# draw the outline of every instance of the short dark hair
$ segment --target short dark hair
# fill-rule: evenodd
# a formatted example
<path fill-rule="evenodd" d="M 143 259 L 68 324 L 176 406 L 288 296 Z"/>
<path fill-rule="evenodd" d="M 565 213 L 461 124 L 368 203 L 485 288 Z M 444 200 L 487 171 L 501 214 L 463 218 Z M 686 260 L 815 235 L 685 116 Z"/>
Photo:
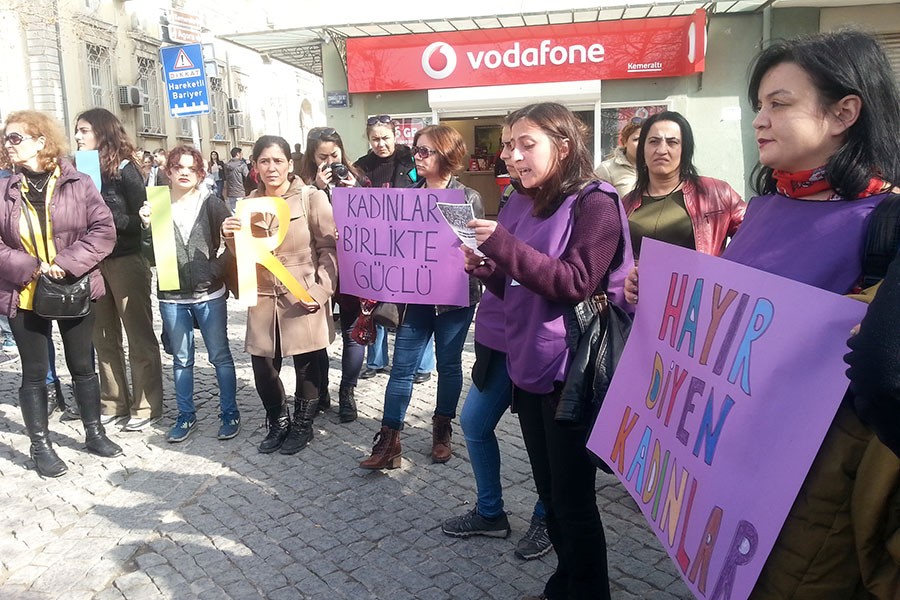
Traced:
<path fill-rule="evenodd" d="M 234 158 L 238 156 L 238 155 L 242 153 L 242 149 L 239 147 L 233 147 L 230 152 L 231 157 Z"/>
<path fill-rule="evenodd" d="M 678 112 L 672 111 L 664 111 L 648 117 L 643 123 L 636 153 L 636 169 L 637 177 L 634 190 L 626 196 L 625 203 L 626 208 L 631 206 L 636 200 L 646 193 L 650 182 L 650 175 L 645 156 L 645 146 L 647 135 L 654 124 L 661 121 L 670 121 L 678 125 L 681 133 L 681 156 L 679 168 L 679 174 L 682 181 L 691 182 L 697 189 L 702 191 L 703 187 L 697 170 L 693 163 L 695 144 L 692 128 L 686 118 Z"/>
<path fill-rule="evenodd" d="M 525 188 L 525 193 L 533 198 L 535 215 L 541 217 L 550 216 L 556 211 L 566 197 L 581 190 L 587 183 L 594 179 L 592 160 L 586 141 L 589 130 L 586 124 L 567 108 L 561 104 L 549 102 L 528 105 L 507 115 L 506 122 L 511 127 L 520 120 L 527 120 L 542 130 L 550 139 L 557 150 L 556 159 L 552 174 L 540 189 Z M 564 141 L 569 141 L 569 151 L 565 157 L 560 158 L 559 154 Z"/>
<path fill-rule="evenodd" d="M 872 36 L 859 31 L 845 30 L 832 33 L 825 33 L 776 42 L 759 53 L 752 64 L 747 96 L 752 106 L 759 107 L 758 93 L 762 79 L 773 68 L 782 63 L 793 63 L 805 71 L 818 91 L 823 109 L 850 95 L 858 95 L 863 102 L 858 119 L 847 131 L 843 145 L 830 157 L 826 165 L 826 174 L 833 190 L 844 198 L 853 199 L 866 188 L 871 177 L 878 176 L 895 185 L 900 183 L 900 155 L 897 138 L 900 127 L 900 95 L 888 60 L 882 48 Z M 759 193 L 774 193 L 775 185 L 771 167 L 757 165 L 753 177 L 754 189 Z"/>
<path fill-rule="evenodd" d="M 413 143 L 415 147 L 421 135 L 427 135 L 434 143 L 437 154 L 439 167 L 443 176 L 447 176 L 460 171 L 466 166 L 464 160 L 467 153 L 466 143 L 457 130 L 446 125 L 431 125 L 415 132 Z"/>

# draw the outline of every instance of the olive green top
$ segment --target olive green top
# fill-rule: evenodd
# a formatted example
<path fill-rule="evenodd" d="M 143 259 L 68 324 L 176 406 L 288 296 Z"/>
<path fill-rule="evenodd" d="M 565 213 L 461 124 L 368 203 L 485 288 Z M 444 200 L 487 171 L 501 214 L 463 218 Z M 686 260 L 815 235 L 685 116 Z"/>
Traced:
<path fill-rule="evenodd" d="M 683 191 L 679 190 L 662 197 L 656 197 L 644 195 L 640 206 L 629 218 L 629 226 L 634 254 L 637 258 L 640 253 L 642 238 L 647 237 L 691 249 L 695 249 L 693 226 L 686 208 Z"/>

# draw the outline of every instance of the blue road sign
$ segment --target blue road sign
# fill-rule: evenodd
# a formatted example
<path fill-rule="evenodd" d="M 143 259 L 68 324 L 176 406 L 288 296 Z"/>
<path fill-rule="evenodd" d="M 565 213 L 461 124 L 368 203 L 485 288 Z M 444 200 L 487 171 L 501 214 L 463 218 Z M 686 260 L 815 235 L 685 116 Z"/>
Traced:
<path fill-rule="evenodd" d="M 185 117 L 203 114 L 208 114 L 210 110 L 201 43 L 188 45 L 164 47 L 159 50 L 164 73 L 164 84 L 172 117 Z"/>

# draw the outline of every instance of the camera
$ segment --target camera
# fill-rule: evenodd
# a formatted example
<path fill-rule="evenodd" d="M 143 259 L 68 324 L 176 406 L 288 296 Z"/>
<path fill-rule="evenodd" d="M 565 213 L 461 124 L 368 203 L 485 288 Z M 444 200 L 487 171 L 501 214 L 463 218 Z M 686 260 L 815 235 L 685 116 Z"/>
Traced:
<path fill-rule="evenodd" d="M 349 175 L 349 170 L 345 164 L 336 162 L 329 166 L 334 180 L 341 180 L 346 179 Z"/>

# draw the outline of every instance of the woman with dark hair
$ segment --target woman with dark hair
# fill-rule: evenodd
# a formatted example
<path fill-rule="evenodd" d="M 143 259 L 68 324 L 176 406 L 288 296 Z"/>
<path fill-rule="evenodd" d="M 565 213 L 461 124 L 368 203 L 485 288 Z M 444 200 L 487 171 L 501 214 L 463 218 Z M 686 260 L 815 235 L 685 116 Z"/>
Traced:
<path fill-rule="evenodd" d="M 644 118 L 640 117 L 634 117 L 622 128 L 619 134 L 619 144 L 608 159 L 602 162 L 595 171 L 596 178 L 610 182 L 615 186 L 620 198 L 623 198 L 635 188 L 637 175 L 636 170 L 637 150 Z"/>
<path fill-rule="evenodd" d="M 512 195 L 500 215 L 500 222 L 477 219 L 470 223 L 484 258 L 465 247 L 467 269 L 485 282 L 489 291 L 502 300 L 508 371 L 513 387 L 513 408 L 517 410 L 538 493 L 545 507 L 549 536 L 558 557 L 558 567 L 546 584 L 541 598 L 559 599 L 610 598 L 605 537 L 595 494 L 595 470 L 585 447 L 589 428 L 570 429 L 555 422 L 555 410 L 570 364 L 564 315 L 598 288 L 611 269 L 626 269 L 623 258 L 629 254 L 624 211 L 617 205 L 615 189 L 608 183 L 596 183 L 586 142 L 587 127 L 568 109 L 556 103 L 531 104 L 509 115 L 513 147 L 512 159 L 526 193 Z"/>
<path fill-rule="evenodd" d="M 19 391 L 19 405 L 31 443 L 30 454 L 38 472 L 45 477 L 59 477 L 67 471 L 67 467 L 53 449 L 49 437 L 47 371 L 52 321 L 37 314 L 33 309 L 37 278 L 42 272 L 56 279 L 72 279 L 89 275 L 91 299 L 96 300 L 104 294 L 104 285 L 97 266 L 115 245 L 115 231 L 112 217 L 91 179 L 61 159 L 67 151 L 63 132 L 50 116 L 36 111 L 20 111 L 9 114 L 2 132 L 4 154 L 15 170 L 14 174 L 0 182 L 0 261 L 0 311 L 6 315 L 21 357 L 22 385 Z M 91 341 L 96 305 L 92 304 L 87 316 L 57 321 L 85 432 L 87 450 L 104 457 L 121 455 L 121 448 L 107 438 L 100 417 L 100 386 L 92 364 Z"/>
<path fill-rule="evenodd" d="M 171 212 L 178 270 L 179 289 L 157 291 L 164 332 L 172 349 L 174 379 L 178 416 L 166 439 L 170 442 L 182 442 L 194 431 L 197 421 L 193 398 L 194 322 L 198 325 L 208 353 L 209 361 L 215 369 L 220 405 L 220 425 L 217 436 L 219 440 L 235 438 L 240 429 L 240 416 L 236 401 L 236 374 L 227 334 L 227 290 L 224 282 L 227 269 L 234 268 L 232 253 L 228 249 L 219 254 L 221 243 L 220 227 L 230 212 L 228 206 L 201 184 L 206 176 L 202 156 L 196 149 L 179 146 L 170 151 L 167 158 L 166 170 L 170 183 Z M 140 212 L 143 227 L 152 235 L 150 228 L 151 206 L 145 203 Z"/>
<path fill-rule="evenodd" d="M 307 139 L 307 145 L 300 170 L 300 178 L 327 192 L 330 199 L 332 186 L 355 187 L 368 183 L 364 175 L 348 164 L 341 137 L 335 129 L 328 127 L 317 127 L 310 130 Z M 355 399 L 355 390 L 364 358 L 364 348 L 351 338 L 350 334 L 360 310 L 359 298 L 337 292 L 336 301 L 340 307 L 340 325 L 342 337 L 342 374 L 339 390 L 339 420 L 346 423 L 354 421 L 358 416 Z M 321 366 L 323 373 L 318 408 L 319 413 L 330 409 L 329 378 L 328 374 L 330 365 L 326 352 Z"/>
<path fill-rule="evenodd" d="M 306 289 L 313 302 L 297 299 L 267 268 L 257 267 L 258 303 L 248 309 L 245 347 L 251 358 L 256 388 L 265 408 L 269 432 L 258 448 L 261 453 L 293 454 L 305 448 L 313 437 L 313 424 L 322 385 L 322 362 L 327 359 L 327 348 L 335 337 L 330 298 L 335 292 L 337 273 L 335 225 L 327 194 L 310 186 L 294 175 L 289 143 L 281 137 L 266 135 L 258 139 L 253 148 L 251 158 L 259 173 L 262 189 L 254 191 L 250 197 L 281 197 L 289 206 L 291 219 L 289 223 L 278 223 L 274 215 L 268 214 L 250 224 L 254 237 L 271 237 L 281 228 L 287 228 L 286 238 L 274 251 L 275 256 Z M 292 423 L 280 374 L 283 357 L 292 357 L 295 371 L 294 417 Z M 241 228 L 240 218 L 228 217 L 222 224 L 223 235 L 233 252 L 233 234 Z"/>
<path fill-rule="evenodd" d="M 400 433 L 411 397 L 415 372 L 430 339 L 434 335 L 438 376 L 436 409 L 432 420 L 433 427 L 432 462 L 445 464 L 451 457 L 451 421 L 454 417 L 462 388 L 462 349 L 482 290 L 475 278 L 470 278 L 468 307 L 408 304 L 404 320 L 396 333 L 393 365 L 385 393 L 384 410 L 380 431 L 375 435 L 372 455 L 359 464 L 364 469 L 398 468 L 401 461 Z M 462 189 L 477 218 L 483 217 L 484 211 L 481 198 L 477 191 L 463 185 L 453 174 L 463 169 L 466 152 L 465 142 L 457 131 L 445 125 L 432 125 L 418 131 L 415 136 L 413 151 L 420 180 L 417 187 L 432 189 Z"/>
<path fill-rule="evenodd" d="M 355 162 L 354 166 L 366 175 L 372 187 L 411 188 L 417 183 L 417 176 L 414 159 L 410 148 L 403 144 L 397 144 L 395 134 L 397 122 L 388 115 L 370 116 L 367 121 L 366 136 L 370 146 L 369 152 Z M 386 370 L 390 360 L 387 331 L 383 326 L 376 324 L 376 338 L 368 347 L 367 368 L 359 376 L 363 379 L 369 379 Z M 414 383 L 423 383 L 430 378 L 435 365 L 434 346 L 432 340 L 428 345 L 414 377 Z"/>
<path fill-rule="evenodd" d="M 869 34 L 846 31 L 776 42 L 761 52 L 753 63 L 748 94 L 758 113 L 753 122 L 761 163 L 756 181 L 760 195 L 750 202 L 742 226 L 723 254 L 724 258 L 835 293 L 848 295 L 861 279 L 866 235 L 872 211 L 900 184 L 900 97 L 886 54 Z M 844 399 L 799 492 L 750 597 L 754 600 L 789 598 L 872 598 L 896 600 L 900 584 L 900 556 L 893 541 L 900 537 L 900 463 L 859 419 L 850 393 Z M 637 280 L 627 283 L 632 300 L 637 297 Z"/>
<path fill-rule="evenodd" d="M 682 115 L 673 111 L 665 111 L 651 116 L 643 122 L 636 152 L 637 164 L 637 180 L 633 191 L 625 197 L 625 205 L 629 218 L 630 232 L 635 255 L 639 255 L 642 238 L 647 237 L 697 250 L 706 254 L 719 255 L 724 249 L 726 238 L 733 235 L 742 221 L 746 205 L 736 191 L 724 181 L 699 176 L 693 163 L 694 141 L 691 126 Z"/>
<path fill-rule="evenodd" d="M 224 199 L 223 195 L 225 178 L 225 164 L 220 158 L 217 151 L 211 151 L 208 164 L 209 174 L 214 182 L 216 195 L 220 198 Z"/>
<path fill-rule="evenodd" d="M 141 221 L 138 212 L 146 200 L 146 190 L 141 173 L 133 161 L 135 148 L 117 117 L 105 109 L 95 107 L 76 116 L 75 139 L 79 150 L 97 150 L 99 154 L 102 185 L 101 194 L 112 212 L 117 234 L 116 246 L 111 253 L 99 266 L 108 293 L 97 301 L 93 340 L 99 366 L 104 425 L 128 418 L 124 431 L 139 431 L 161 419 L 163 407 L 161 362 L 159 346 L 153 327 L 150 284 L 151 274 L 149 264 L 141 252 Z M 132 382 L 129 386 L 122 336 L 123 325 L 127 336 L 129 364 Z"/>

